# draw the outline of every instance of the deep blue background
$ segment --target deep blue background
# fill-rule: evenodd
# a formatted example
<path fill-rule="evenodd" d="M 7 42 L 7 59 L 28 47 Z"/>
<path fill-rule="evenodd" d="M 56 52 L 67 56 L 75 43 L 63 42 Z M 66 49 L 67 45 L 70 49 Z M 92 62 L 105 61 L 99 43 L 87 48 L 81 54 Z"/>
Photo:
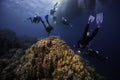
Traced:
<path fill-rule="evenodd" d="M 77 43 L 77 42 L 81 36 L 85 26 L 86 25 L 89 14 L 93 14 L 94 15 L 98 12 L 102 11 L 104 14 L 104 20 L 100 30 L 96 36 L 91 43 L 91 46 L 95 49 L 100 51 L 107 56 L 111 57 L 110 58 L 108 61 L 102 62 L 99 61 L 95 59 L 87 59 L 89 60 L 91 64 L 95 66 L 97 71 L 104 75 L 108 77 L 108 80 L 118 80 L 120 75 L 120 69 L 119 71 L 120 65 L 120 61 L 119 63 L 120 57 L 120 35 L 120 1 L 114 0 L 115 1 L 110 0 L 112 1 L 108 4 L 106 4 L 107 2 L 104 4 L 104 8 L 101 8 L 103 9 L 99 11 L 95 11 L 93 10 L 92 12 L 88 11 L 89 12 L 85 11 L 79 15 L 82 15 L 80 16 L 75 16 L 75 17 L 71 19 L 70 14 L 70 12 L 67 16 L 73 26 L 72 28 L 59 24 L 62 22 L 58 22 L 60 23 L 56 25 L 53 25 L 54 29 L 54 32 L 50 34 L 59 36 L 64 40 L 65 40 L 67 44 L 73 48 L 73 45 Z M 32 24 L 28 21 L 25 19 L 29 16 L 27 14 L 26 16 L 21 14 L 23 12 L 19 13 L 15 13 L 10 9 L 8 10 L 0 5 L 0 28 L 7 28 L 12 30 L 16 32 L 18 36 L 22 35 L 26 35 L 39 38 L 42 37 L 46 37 L 48 36 L 44 29 L 40 24 L 36 25 L 37 24 Z M 93 29 L 97 26 L 96 25 L 95 23 L 91 25 L 92 30 Z M 60 13 L 59 16 L 61 16 Z M 78 15 L 77 13 L 76 15 Z"/>

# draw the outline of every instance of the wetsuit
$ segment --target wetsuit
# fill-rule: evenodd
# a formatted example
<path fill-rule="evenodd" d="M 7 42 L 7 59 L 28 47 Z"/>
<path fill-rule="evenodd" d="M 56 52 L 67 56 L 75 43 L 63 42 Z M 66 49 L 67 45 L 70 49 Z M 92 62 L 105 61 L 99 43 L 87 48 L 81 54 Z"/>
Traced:
<path fill-rule="evenodd" d="M 104 55 L 99 53 L 98 51 L 91 49 L 87 49 L 86 54 L 92 57 L 94 57 L 100 60 L 101 61 L 107 60 L 109 58 L 105 56 Z"/>
<path fill-rule="evenodd" d="M 82 49 L 86 47 L 89 43 L 95 36 L 97 33 L 99 29 L 98 26 L 93 32 L 93 33 L 88 36 L 87 35 L 88 30 L 90 26 L 91 25 L 87 24 L 83 34 L 79 41 L 78 42 L 76 47 Z"/>
<path fill-rule="evenodd" d="M 29 17 L 28 20 L 29 20 L 33 23 L 37 23 L 37 25 L 40 21 L 40 17 L 38 16 L 35 17 L 31 18 L 33 17 Z"/>

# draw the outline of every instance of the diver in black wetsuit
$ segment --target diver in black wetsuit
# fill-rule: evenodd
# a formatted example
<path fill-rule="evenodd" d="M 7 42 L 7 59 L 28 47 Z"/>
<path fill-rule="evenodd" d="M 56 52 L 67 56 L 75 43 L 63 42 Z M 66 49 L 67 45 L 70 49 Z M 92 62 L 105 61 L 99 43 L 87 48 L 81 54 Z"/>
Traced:
<path fill-rule="evenodd" d="M 105 56 L 104 55 L 99 53 L 99 51 L 94 50 L 90 48 L 88 48 L 86 52 L 86 55 L 88 55 L 92 57 L 94 57 L 99 60 L 102 61 L 108 60 L 109 58 Z"/>
<path fill-rule="evenodd" d="M 64 25 L 72 27 L 72 26 L 65 17 L 62 17 L 62 22 Z"/>
<path fill-rule="evenodd" d="M 38 24 L 40 21 L 41 17 L 37 15 L 33 17 L 29 17 L 28 20 L 29 20 L 33 23 L 34 23 Z"/>
<path fill-rule="evenodd" d="M 45 22 L 42 20 L 42 17 L 40 20 L 42 23 L 44 27 L 48 33 L 49 35 L 53 29 L 53 28 L 50 24 L 48 20 L 49 15 L 46 15 L 45 18 L 48 25 L 46 26 Z"/>
<path fill-rule="evenodd" d="M 79 41 L 78 42 L 77 47 L 78 45 L 78 48 L 82 49 L 86 47 L 88 44 L 89 46 L 90 41 L 94 38 L 97 33 L 99 29 L 99 27 L 98 27 L 94 30 L 92 34 L 89 33 L 88 30 L 90 26 L 90 24 L 87 24 L 83 34 Z"/>
<path fill-rule="evenodd" d="M 101 22 L 102 24 L 103 19 L 103 15 L 104 14 L 100 13 L 96 15 L 96 19 L 97 27 L 96 28 L 93 32 L 93 33 L 90 34 L 90 32 L 88 30 L 90 26 L 89 22 L 90 23 L 93 22 L 95 18 L 92 16 L 89 17 L 88 24 L 87 24 L 82 36 L 75 47 L 80 50 L 80 49 L 84 49 L 85 47 L 89 45 L 90 42 L 95 36 L 98 32 L 100 27 Z"/>
<path fill-rule="evenodd" d="M 48 20 L 49 15 L 46 15 L 45 18 L 48 25 L 46 27 L 46 25 L 40 16 L 37 15 L 33 17 L 29 17 L 28 20 L 29 20 L 33 23 L 38 24 L 40 21 L 42 23 L 45 29 L 48 33 L 48 34 L 52 32 L 51 31 L 53 30 L 53 28 L 50 24 Z"/>

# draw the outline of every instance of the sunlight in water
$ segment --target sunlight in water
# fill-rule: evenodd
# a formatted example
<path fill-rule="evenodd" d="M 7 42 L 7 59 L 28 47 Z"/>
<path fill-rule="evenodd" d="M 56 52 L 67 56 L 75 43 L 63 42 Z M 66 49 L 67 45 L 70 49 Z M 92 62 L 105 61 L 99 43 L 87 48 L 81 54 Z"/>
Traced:
<path fill-rule="evenodd" d="M 22 13 L 21 12 L 24 14 L 32 15 L 36 13 L 40 13 L 42 15 L 49 13 L 50 9 L 53 8 L 54 4 L 56 4 L 58 2 L 57 8 L 59 8 L 59 7 L 63 0 L 4 0 L 2 4 L 2 5 L 8 9 L 8 8 L 18 13 Z"/>
<path fill-rule="evenodd" d="M 54 4 L 57 2 L 60 3 L 64 0 L 48 0 Z"/>

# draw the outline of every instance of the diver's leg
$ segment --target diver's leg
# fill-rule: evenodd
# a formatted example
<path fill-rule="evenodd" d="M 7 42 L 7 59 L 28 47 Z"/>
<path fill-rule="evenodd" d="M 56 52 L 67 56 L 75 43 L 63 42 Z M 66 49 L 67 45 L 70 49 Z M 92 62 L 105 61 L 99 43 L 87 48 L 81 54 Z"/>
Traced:
<path fill-rule="evenodd" d="M 46 15 L 45 17 L 46 21 L 48 24 L 49 26 L 50 24 L 48 20 L 49 16 L 49 15 Z"/>
<path fill-rule="evenodd" d="M 90 41 L 93 39 L 98 32 L 99 30 L 98 26 L 93 32 L 90 37 Z"/>
<path fill-rule="evenodd" d="M 87 24 L 84 30 L 82 37 L 85 37 L 87 34 L 88 30 L 90 26 L 90 24 Z"/>
<path fill-rule="evenodd" d="M 50 15 L 46 15 L 45 18 L 47 23 L 51 30 L 53 29 L 53 28 L 49 22 L 48 18 L 49 16 Z"/>
<path fill-rule="evenodd" d="M 40 20 L 43 25 L 45 29 L 47 28 L 43 20 L 42 19 L 41 17 Z"/>
<path fill-rule="evenodd" d="M 90 15 L 88 19 L 88 22 L 83 33 L 83 36 L 81 37 L 85 37 L 87 34 L 88 30 L 90 26 L 90 22 L 91 23 L 94 21 L 95 17 L 91 15 Z"/>
<path fill-rule="evenodd" d="M 88 24 L 87 24 L 83 33 L 83 36 L 81 37 L 86 37 L 88 30 L 90 26 L 90 22 L 91 24 L 95 19 L 95 17 L 91 15 L 90 15 L 88 19 Z"/>
<path fill-rule="evenodd" d="M 77 44 L 78 47 L 83 48 L 86 46 L 83 44 L 86 44 L 84 40 L 86 39 L 88 30 L 90 26 L 90 24 L 88 22 L 86 25 L 82 36 L 79 40 Z"/>
<path fill-rule="evenodd" d="M 95 17 L 91 15 L 90 15 L 88 19 L 88 22 L 83 33 L 83 37 L 85 37 L 87 34 L 88 30 L 90 26 L 90 22 L 91 23 L 94 21 Z"/>

